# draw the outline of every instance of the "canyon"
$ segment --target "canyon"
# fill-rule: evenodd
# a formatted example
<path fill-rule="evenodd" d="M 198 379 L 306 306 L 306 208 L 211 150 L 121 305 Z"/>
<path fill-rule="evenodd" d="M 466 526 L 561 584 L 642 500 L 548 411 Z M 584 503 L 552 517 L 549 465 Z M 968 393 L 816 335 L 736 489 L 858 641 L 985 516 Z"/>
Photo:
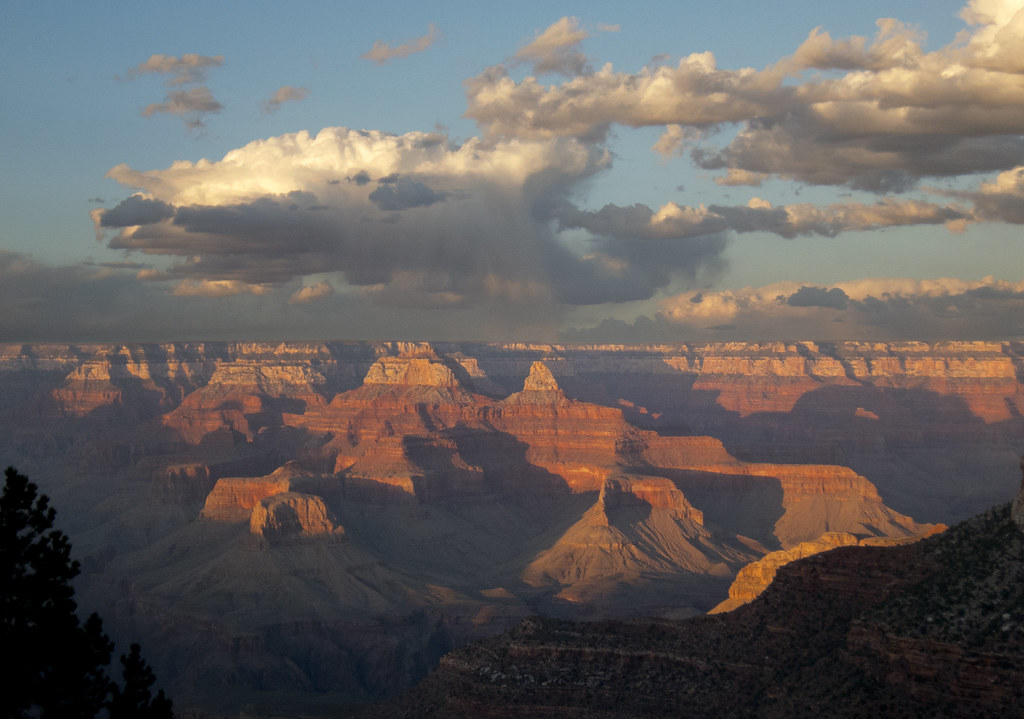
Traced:
<path fill-rule="evenodd" d="M 795 343 L 629 346 L 439 343 L 232 343 L 136 345 L 0 345 L 0 443 L 5 461 L 31 477 L 53 498 L 84 570 L 78 590 L 84 606 L 101 611 L 113 636 L 141 644 L 181 709 L 222 716 L 358 701 L 395 694 L 422 677 L 454 647 L 494 635 L 538 614 L 561 620 L 655 617 L 667 621 L 706 613 L 736 593 L 735 603 L 753 599 L 787 559 L 811 553 L 804 545 L 901 543 L 921 537 L 1013 497 L 1024 428 L 1024 343 Z"/>

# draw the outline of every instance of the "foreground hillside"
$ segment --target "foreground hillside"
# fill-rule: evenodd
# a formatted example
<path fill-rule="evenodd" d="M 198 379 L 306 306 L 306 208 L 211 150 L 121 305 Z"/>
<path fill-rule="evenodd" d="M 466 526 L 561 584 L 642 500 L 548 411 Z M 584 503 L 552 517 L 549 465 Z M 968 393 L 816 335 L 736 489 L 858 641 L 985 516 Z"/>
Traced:
<path fill-rule="evenodd" d="M 681 618 L 701 614 L 720 604 L 743 569 L 735 603 L 757 593 L 749 577 L 768 577 L 765 564 L 835 539 L 861 544 L 908 541 L 1011 495 L 1024 424 L 1022 345 L 1013 343 L 800 344 L 598 347 L 400 343 L 242 343 L 0 347 L 0 451 L 57 501 L 84 569 L 78 595 L 125 641 L 140 640 L 180 707 L 234 716 L 393 695 L 423 677 L 449 649 L 499 633 L 536 614 L 567 619 Z"/>
<path fill-rule="evenodd" d="M 726 614 L 689 620 L 579 623 L 533 618 L 507 634 L 457 650 L 442 659 L 440 667 L 403 700 L 366 716 L 383 717 L 680 717 L 1020 717 L 1024 711 L 1024 533 L 1006 505 L 967 521 L 942 534 L 905 547 L 844 547 L 781 567 L 775 581 L 757 601 Z"/>

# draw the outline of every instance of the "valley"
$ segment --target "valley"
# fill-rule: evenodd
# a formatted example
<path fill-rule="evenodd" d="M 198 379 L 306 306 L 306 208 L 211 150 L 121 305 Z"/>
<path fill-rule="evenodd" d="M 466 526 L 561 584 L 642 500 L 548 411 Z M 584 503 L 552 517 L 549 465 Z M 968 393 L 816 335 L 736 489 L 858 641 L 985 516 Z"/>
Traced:
<path fill-rule="evenodd" d="M 1024 346 L 1020 343 L 801 343 L 611 346 L 382 342 L 378 343 L 185 343 L 154 345 L 7 345 L 0 348 L 0 420 L 4 460 L 32 478 L 52 497 L 84 570 L 78 590 L 82 605 L 100 611 L 115 638 L 140 642 L 179 707 L 223 716 L 286 705 L 354 702 L 393 695 L 422 677 L 452 648 L 507 630 L 536 614 L 559 619 L 683 618 L 706 613 L 728 598 L 733 580 L 751 563 L 813 543 L 901 543 L 921 537 L 1011 498 L 1018 486 L 1017 459 L 1024 450 Z"/>

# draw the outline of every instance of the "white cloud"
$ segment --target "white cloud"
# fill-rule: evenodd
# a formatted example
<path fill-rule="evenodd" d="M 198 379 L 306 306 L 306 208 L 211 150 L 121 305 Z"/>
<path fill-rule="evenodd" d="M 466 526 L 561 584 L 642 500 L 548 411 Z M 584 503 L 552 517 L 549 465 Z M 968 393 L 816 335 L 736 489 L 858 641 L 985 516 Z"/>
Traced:
<path fill-rule="evenodd" d="M 704 131 L 704 142 L 694 148 L 694 157 L 702 168 L 725 172 L 725 185 L 772 176 L 814 184 L 843 185 L 879 192 L 906 191 L 921 178 L 1004 170 L 1024 163 L 1024 11 L 1020 4 L 980 0 L 969 4 L 963 15 L 972 24 L 954 44 L 927 53 L 920 32 L 894 20 L 879 20 L 877 36 L 836 39 L 816 28 L 794 53 L 763 69 L 721 69 L 710 52 L 690 54 L 674 65 L 652 65 L 634 73 L 615 71 L 609 64 L 594 73 L 578 74 L 559 84 L 544 85 L 534 75 L 515 82 L 500 64 L 467 81 L 468 115 L 490 137 L 549 138 L 561 135 L 602 140 L 610 125 L 666 127 L 655 149 L 667 155 L 678 153 L 689 131 Z M 719 149 L 706 144 L 710 132 L 729 124 L 738 127 L 737 137 Z M 552 34 L 552 48 L 562 47 L 555 40 L 573 37 L 566 18 L 534 41 Z"/>

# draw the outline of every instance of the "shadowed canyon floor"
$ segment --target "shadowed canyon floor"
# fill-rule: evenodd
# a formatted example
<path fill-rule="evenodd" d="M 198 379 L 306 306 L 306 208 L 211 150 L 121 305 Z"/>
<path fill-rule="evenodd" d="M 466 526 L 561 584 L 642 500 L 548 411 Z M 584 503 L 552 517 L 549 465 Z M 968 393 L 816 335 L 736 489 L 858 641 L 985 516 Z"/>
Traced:
<path fill-rule="evenodd" d="M 395 693 L 426 674 L 450 648 L 507 629 L 536 613 L 568 619 L 679 618 L 704 613 L 724 600 L 742 567 L 778 552 L 800 553 L 803 543 L 902 541 L 1005 500 L 1016 488 L 1024 405 L 1022 346 L 1014 343 L 798 344 L 610 347 L 387 343 L 165 344 L 0 347 L 0 420 L 5 461 L 30 475 L 53 497 L 85 570 L 79 592 L 85 606 L 100 610 L 116 637 L 141 641 L 179 707 L 236 715 L 239 709 L 356 700 Z M 748 578 L 772 574 L 763 562 L 745 571 Z"/>

